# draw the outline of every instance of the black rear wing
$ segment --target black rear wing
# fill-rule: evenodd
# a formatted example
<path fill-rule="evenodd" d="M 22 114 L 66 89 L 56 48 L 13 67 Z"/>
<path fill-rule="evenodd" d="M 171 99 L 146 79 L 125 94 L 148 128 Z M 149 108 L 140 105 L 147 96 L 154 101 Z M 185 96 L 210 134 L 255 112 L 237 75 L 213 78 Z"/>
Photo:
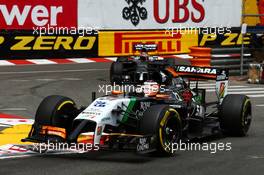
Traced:
<path fill-rule="evenodd" d="M 175 71 L 178 75 L 182 77 L 193 78 L 203 79 L 220 81 L 224 81 L 229 79 L 229 71 L 226 69 L 222 69 L 210 67 L 200 67 L 192 66 L 178 65 L 180 66 L 175 66 Z"/>
<path fill-rule="evenodd" d="M 205 67 L 185 66 L 175 66 L 175 71 L 177 75 L 183 77 L 190 78 L 190 80 L 198 81 L 201 79 L 211 80 L 215 80 L 216 81 L 215 86 L 215 91 L 217 96 L 220 103 L 222 103 L 222 102 L 224 98 L 228 93 L 228 87 L 229 71 L 225 69 L 214 68 L 210 67 Z"/>
<path fill-rule="evenodd" d="M 159 47 L 155 44 L 138 44 L 134 45 L 134 50 L 137 51 L 144 51 L 149 52 L 156 51 L 158 48 Z"/>

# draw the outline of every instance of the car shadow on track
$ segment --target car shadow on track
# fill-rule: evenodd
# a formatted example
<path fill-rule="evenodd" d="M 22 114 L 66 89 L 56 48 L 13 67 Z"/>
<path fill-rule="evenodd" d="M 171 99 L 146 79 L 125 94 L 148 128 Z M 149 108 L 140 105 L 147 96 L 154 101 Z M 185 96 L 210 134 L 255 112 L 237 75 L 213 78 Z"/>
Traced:
<path fill-rule="evenodd" d="M 110 162 L 123 163 L 138 164 L 147 163 L 161 157 L 156 156 L 158 155 L 144 154 L 138 154 L 134 152 L 128 151 L 100 151 L 96 152 L 81 153 L 67 154 L 58 154 L 60 155 L 55 154 L 51 154 L 41 155 L 42 158 L 51 159 L 60 159 L 84 161 L 91 161 Z"/>
<path fill-rule="evenodd" d="M 131 151 L 111 151 L 99 150 L 101 151 L 94 152 L 82 153 L 53 154 L 48 154 L 40 155 L 40 157 L 47 159 L 59 159 L 68 160 L 87 161 L 108 162 L 122 163 L 139 164 L 146 163 L 157 160 L 158 159 L 169 159 L 171 158 L 181 156 L 179 155 L 184 153 L 177 152 L 172 156 L 162 156 L 158 154 L 139 154 L 135 152 Z M 216 134 L 214 135 L 192 140 L 193 143 L 202 143 L 206 142 L 209 143 L 214 141 L 218 141 L 226 138 L 224 135 L 220 134 Z"/>

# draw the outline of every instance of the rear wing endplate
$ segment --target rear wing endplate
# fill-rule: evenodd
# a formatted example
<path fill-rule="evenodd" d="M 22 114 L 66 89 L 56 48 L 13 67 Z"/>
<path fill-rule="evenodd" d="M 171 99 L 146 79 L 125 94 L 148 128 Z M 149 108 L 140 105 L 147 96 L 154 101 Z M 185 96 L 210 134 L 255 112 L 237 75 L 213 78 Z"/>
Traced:
<path fill-rule="evenodd" d="M 215 68 L 209 67 L 205 67 L 187 66 L 175 66 L 175 70 L 178 76 L 194 79 L 198 79 L 197 80 L 201 79 L 210 80 L 215 80 L 216 82 L 216 86 L 215 84 L 216 89 L 216 93 L 218 98 L 221 103 L 223 99 L 226 95 L 227 95 L 229 75 L 229 71 L 226 69 Z"/>

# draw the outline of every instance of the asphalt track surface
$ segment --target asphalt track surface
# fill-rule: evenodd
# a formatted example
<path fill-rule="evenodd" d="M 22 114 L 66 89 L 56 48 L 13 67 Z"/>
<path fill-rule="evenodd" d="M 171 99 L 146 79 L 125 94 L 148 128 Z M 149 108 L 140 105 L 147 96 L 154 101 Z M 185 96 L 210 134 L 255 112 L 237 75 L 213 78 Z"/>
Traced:
<path fill-rule="evenodd" d="M 241 138 L 232 137 L 226 138 L 217 138 L 209 141 L 214 142 L 232 143 L 232 151 L 222 151 L 212 154 L 208 151 L 179 151 L 174 157 L 158 157 L 146 155 L 138 155 L 132 152 L 98 152 L 82 154 L 50 155 L 43 155 L 21 158 L 0 160 L 0 175 L 51 175 L 87 175 L 94 174 L 98 175 L 139 174 L 150 174 L 154 175 L 165 174 L 193 174 L 197 175 L 218 174 L 225 174 L 256 175 L 263 174 L 264 170 L 264 97 L 259 98 L 252 98 L 253 108 L 253 122 L 247 137 Z M 27 66 L 5 67 L 1 67 L 0 72 L 0 112 L 19 115 L 29 118 L 33 118 L 38 105 L 45 96 L 55 94 L 68 96 L 75 100 L 77 104 L 89 104 L 91 100 L 91 91 L 98 91 L 98 85 L 108 84 L 109 63 L 93 63 L 89 64 Z M 234 85 L 244 85 L 246 82 L 230 82 Z M 264 87 L 260 85 L 250 85 L 250 88 Z"/>

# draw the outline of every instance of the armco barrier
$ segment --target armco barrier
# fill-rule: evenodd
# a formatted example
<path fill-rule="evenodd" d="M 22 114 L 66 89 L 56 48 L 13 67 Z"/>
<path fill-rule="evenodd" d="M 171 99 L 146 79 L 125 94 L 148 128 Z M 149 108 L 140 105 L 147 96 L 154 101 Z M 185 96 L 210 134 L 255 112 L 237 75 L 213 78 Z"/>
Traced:
<path fill-rule="evenodd" d="M 241 57 L 241 48 L 214 48 L 216 49 L 212 49 L 212 55 L 213 55 L 211 59 L 211 66 L 214 67 L 225 68 L 229 70 L 231 76 L 232 75 L 240 75 L 240 71 L 241 65 L 240 67 L 241 61 L 240 63 Z M 252 56 L 250 52 L 250 49 L 246 48 L 244 52 L 244 60 L 243 64 L 244 64 L 243 68 L 244 68 L 243 74 L 245 75 L 247 73 L 249 66 L 249 64 L 253 62 L 253 60 Z"/>
<path fill-rule="evenodd" d="M 191 63 L 192 66 L 205 67 L 209 67 L 224 68 L 229 70 L 231 76 L 232 75 L 240 75 L 241 61 L 241 48 L 216 48 L 210 49 L 212 48 L 195 47 L 191 47 L 190 50 L 189 56 L 193 57 L 189 59 Z M 249 64 L 253 62 L 253 58 L 251 52 L 250 54 L 251 50 L 249 48 L 245 48 L 244 53 L 243 68 L 244 68 L 243 72 L 244 76 L 248 72 Z"/>

